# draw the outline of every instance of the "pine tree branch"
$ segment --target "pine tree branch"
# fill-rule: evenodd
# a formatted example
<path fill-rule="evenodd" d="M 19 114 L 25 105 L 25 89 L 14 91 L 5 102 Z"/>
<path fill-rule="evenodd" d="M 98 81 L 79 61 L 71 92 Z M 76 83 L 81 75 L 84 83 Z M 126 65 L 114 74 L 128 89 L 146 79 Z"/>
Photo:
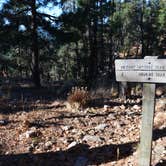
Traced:
<path fill-rule="evenodd" d="M 52 21 L 58 21 L 58 18 L 55 16 L 49 14 L 43 13 L 39 13 L 38 11 L 38 15 L 39 17 L 43 17 L 43 16 L 48 18 Z"/>

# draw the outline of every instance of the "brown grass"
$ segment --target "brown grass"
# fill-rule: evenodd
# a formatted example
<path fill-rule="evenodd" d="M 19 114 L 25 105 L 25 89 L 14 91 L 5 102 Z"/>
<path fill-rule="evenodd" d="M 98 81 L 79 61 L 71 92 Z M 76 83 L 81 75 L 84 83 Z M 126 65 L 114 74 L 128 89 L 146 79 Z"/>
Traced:
<path fill-rule="evenodd" d="M 90 96 L 89 92 L 86 87 L 80 87 L 82 88 L 78 87 L 73 87 L 71 91 L 68 95 L 68 96 L 67 100 L 69 104 L 70 104 L 72 108 L 80 109 L 81 108 L 85 108 L 88 104 L 90 100 Z"/>

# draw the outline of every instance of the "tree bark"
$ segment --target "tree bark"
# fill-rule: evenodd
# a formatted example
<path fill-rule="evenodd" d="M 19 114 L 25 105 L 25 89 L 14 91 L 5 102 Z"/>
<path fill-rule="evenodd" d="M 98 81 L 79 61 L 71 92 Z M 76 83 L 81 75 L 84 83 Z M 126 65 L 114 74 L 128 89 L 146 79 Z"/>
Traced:
<path fill-rule="evenodd" d="M 144 31 L 144 21 L 143 20 L 144 16 L 144 12 L 145 8 L 144 10 L 145 6 L 145 2 L 146 4 L 145 0 L 142 0 L 142 9 L 141 14 L 140 25 L 141 33 L 141 37 L 142 51 L 142 56 L 143 58 L 146 54 L 145 48 L 145 44 Z"/>
<path fill-rule="evenodd" d="M 37 23 L 36 18 L 37 14 L 36 9 L 36 0 L 32 0 L 31 6 L 32 18 L 32 75 L 33 81 L 36 87 L 40 87 L 41 86 L 40 79 L 39 63 L 39 53 L 38 42 L 37 27 Z"/>
<path fill-rule="evenodd" d="M 97 50 L 97 36 L 98 24 L 98 20 L 96 16 L 94 15 L 89 17 L 93 17 L 89 19 L 89 26 L 88 24 L 89 32 L 89 38 L 90 54 L 89 60 L 88 75 L 89 75 L 88 82 L 89 86 L 92 86 L 92 80 L 95 80 L 97 75 L 97 71 L 98 67 L 97 68 L 98 63 Z M 96 5 L 94 1 L 93 6 L 93 10 L 97 11 L 96 10 Z"/>
<path fill-rule="evenodd" d="M 77 71 L 76 74 L 77 72 L 76 76 L 77 80 L 80 79 L 81 73 L 81 61 L 79 53 L 79 49 L 78 42 L 75 42 L 75 46 L 76 46 L 75 48 L 76 58 L 77 67 Z"/>
<path fill-rule="evenodd" d="M 100 1 L 99 3 L 100 7 L 99 5 L 100 9 L 100 34 L 99 39 L 100 37 L 99 41 L 99 45 L 98 43 L 99 47 L 99 71 L 100 69 L 103 73 L 104 70 L 106 58 L 105 54 L 104 43 L 104 23 L 103 18 L 104 20 L 103 16 L 104 18 L 103 9 L 103 1 Z"/>

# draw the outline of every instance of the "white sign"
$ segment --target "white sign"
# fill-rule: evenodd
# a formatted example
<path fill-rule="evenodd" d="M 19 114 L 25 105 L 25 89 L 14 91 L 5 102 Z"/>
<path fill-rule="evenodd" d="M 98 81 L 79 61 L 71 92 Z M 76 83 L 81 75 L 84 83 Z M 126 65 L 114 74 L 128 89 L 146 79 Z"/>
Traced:
<path fill-rule="evenodd" d="M 115 60 L 115 64 L 116 78 L 117 81 L 136 82 L 142 82 L 161 83 L 166 83 L 166 59 L 152 59 L 149 58 L 145 59 L 131 59 Z"/>

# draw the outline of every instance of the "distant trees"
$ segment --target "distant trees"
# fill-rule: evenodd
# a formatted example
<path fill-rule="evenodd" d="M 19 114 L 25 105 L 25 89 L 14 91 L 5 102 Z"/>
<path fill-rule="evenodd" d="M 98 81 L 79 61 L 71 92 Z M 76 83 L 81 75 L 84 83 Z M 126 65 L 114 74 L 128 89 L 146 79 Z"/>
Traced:
<path fill-rule="evenodd" d="M 39 43 L 38 40 L 44 40 L 44 37 L 42 36 L 39 37 L 39 28 L 41 28 L 42 33 L 50 27 L 50 22 L 45 19 L 53 17 L 48 14 L 38 12 L 38 8 L 44 5 L 48 5 L 46 4 L 52 1 L 51 0 L 49 1 L 45 0 L 41 1 L 33 0 L 24 0 L 20 1 L 14 0 L 10 0 L 4 5 L 2 10 L 1 13 L 1 18 L 4 22 L 3 27 L 4 27 L 4 31 L 2 31 L 2 35 L 0 36 L 5 39 L 6 48 L 5 46 L 6 53 L 15 54 L 10 58 L 16 57 L 17 65 L 18 69 L 23 67 L 25 65 L 31 70 L 32 74 L 32 78 L 34 83 L 36 87 L 40 87 L 41 86 L 40 79 L 40 69 L 39 65 L 40 61 L 39 52 L 39 44 L 41 45 L 41 42 Z M 30 58 L 26 56 L 31 56 L 30 61 L 26 62 L 24 60 L 26 60 L 22 56 L 23 56 L 24 54 L 28 60 Z M 23 62 L 18 62 L 18 56 L 21 56 L 21 57 Z M 13 51 L 10 50 L 10 48 L 13 48 Z M 24 62 L 27 63 L 31 63 L 29 64 L 24 64 Z M 19 65 L 22 64 L 22 67 Z M 48 43 L 50 40 L 49 38 Z"/>
<path fill-rule="evenodd" d="M 74 79 L 84 81 L 90 85 L 99 77 L 106 75 L 108 75 L 114 79 L 114 60 L 118 57 L 124 58 L 128 56 L 143 57 L 147 55 L 165 55 L 166 47 L 165 48 L 166 36 L 166 2 L 163 0 L 151 0 L 147 1 L 133 0 L 124 1 L 114 0 L 96 0 L 92 1 L 82 0 L 63 0 L 59 1 L 49 0 L 24 0 L 20 1 L 14 0 L 8 0 L 0 12 L 0 37 L 1 41 L 0 50 L 0 56 L 13 62 L 7 66 L 11 73 L 17 75 L 32 75 L 34 84 L 38 87 L 41 85 L 41 80 L 52 79 Z M 49 12 L 45 13 L 39 9 L 44 8 L 48 5 L 59 6 L 62 10 L 62 14 L 58 17 L 50 15 Z M 15 68 L 11 64 L 15 63 Z"/>

